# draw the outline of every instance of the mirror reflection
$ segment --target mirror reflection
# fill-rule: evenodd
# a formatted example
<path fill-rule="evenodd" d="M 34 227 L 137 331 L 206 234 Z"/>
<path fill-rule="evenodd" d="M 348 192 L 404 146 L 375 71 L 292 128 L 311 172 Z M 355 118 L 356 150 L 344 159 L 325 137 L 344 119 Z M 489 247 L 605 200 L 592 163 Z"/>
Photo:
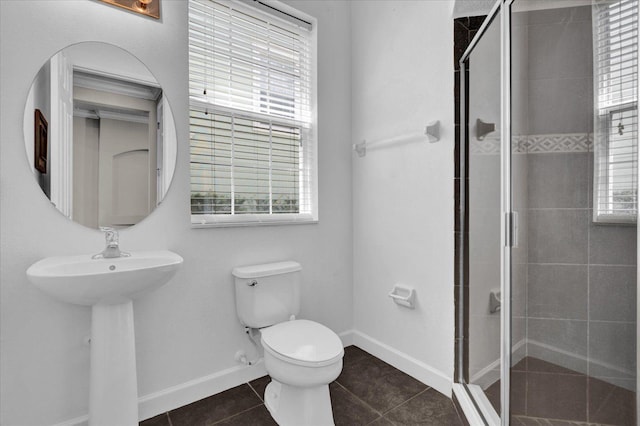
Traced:
<path fill-rule="evenodd" d="M 60 51 L 44 64 L 34 80 L 26 103 L 24 119 L 25 146 L 32 172 L 43 192 L 61 213 L 78 223 L 93 228 L 105 226 L 120 228 L 134 225 L 149 215 L 165 196 L 174 173 L 176 153 L 176 136 L 172 114 L 161 87 L 146 66 L 130 53 L 118 47 L 104 43 L 86 42 L 70 46 Z"/>

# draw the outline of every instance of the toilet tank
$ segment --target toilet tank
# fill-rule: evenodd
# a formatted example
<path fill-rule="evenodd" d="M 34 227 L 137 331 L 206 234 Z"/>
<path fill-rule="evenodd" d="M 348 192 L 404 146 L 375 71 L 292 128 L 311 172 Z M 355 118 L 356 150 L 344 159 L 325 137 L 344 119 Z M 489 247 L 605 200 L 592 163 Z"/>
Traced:
<path fill-rule="evenodd" d="M 235 283 L 236 309 L 239 320 L 245 326 L 253 328 L 262 328 L 286 321 L 293 315 L 298 315 L 300 303 L 301 264 L 293 261 L 280 262 L 238 267 L 234 268 L 232 272 Z"/>

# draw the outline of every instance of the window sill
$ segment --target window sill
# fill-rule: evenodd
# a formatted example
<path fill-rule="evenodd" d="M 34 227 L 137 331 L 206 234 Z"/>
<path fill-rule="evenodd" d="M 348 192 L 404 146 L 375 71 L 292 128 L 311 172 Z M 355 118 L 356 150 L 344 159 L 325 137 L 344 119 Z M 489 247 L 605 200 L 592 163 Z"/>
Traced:
<path fill-rule="evenodd" d="M 593 215 L 593 223 L 596 225 L 616 225 L 633 226 L 637 226 L 637 216 L 608 215 L 604 214 L 598 215 Z"/>
<path fill-rule="evenodd" d="M 191 226 L 196 229 L 201 228 L 234 227 L 261 226 L 294 225 L 317 224 L 319 221 L 317 217 L 310 215 L 218 215 L 191 215 Z"/>

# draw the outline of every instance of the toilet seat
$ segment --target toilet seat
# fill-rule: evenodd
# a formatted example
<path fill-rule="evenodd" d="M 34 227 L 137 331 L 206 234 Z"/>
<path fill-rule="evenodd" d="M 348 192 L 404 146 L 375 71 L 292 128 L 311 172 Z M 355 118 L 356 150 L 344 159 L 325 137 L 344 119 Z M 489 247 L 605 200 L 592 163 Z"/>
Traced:
<path fill-rule="evenodd" d="M 343 357 L 344 353 L 342 342 L 336 333 L 324 325 L 308 320 L 294 320 L 277 324 L 262 330 L 262 335 L 261 339 L 264 349 L 277 358 L 290 363 L 310 367 L 321 367 L 335 363 Z"/>

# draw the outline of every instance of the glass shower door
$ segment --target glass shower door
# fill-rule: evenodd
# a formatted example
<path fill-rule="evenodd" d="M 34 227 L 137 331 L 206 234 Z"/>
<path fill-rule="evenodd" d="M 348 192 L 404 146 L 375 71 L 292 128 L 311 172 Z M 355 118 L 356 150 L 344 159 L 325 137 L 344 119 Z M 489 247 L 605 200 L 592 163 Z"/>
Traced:
<path fill-rule="evenodd" d="M 467 345 L 468 369 L 465 381 L 484 418 L 492 424 L 499 422 L 500 404 L 500 357 L 501 323 L 500 319 L 501 299 L 500 287 L 501 283 L 501 158 L 500 151 L 501 141 L 499 132 L 501 112 L 500 97 L 501 92 L 500 65 L 500 13 L 491 20 L 463 65 L 467 90 L 466 105 L 466 134 L 468 157 L 465 177 L 466 191 L 468 269 L 467 278 L 468 293 L 467 306 L 468 341 Z"/>
<path fill-rule="evenodd" d="M 489 19 L 462 58 L 464 106 L 461 113 L 466 154 L 461 155 L 461 195 L 466 215 L 463 222 L 462 283 L 464 349 L 460 355 L 464 387 L 487 424 L 576 424 L 637 425 L 638 350 L 637 248 L 638 172 L 638 0 L 552 1 L 498 0 Z"/>
<path fill-rule="evenodd" d="M 638 0 L 583 2 L 533 2 L 515 0 L 511 7 L 511 171 L 510 178 L 514 237 L 511 252 L 511 342 L 510 403 L 511 424 L 579 423 L 636 426 L 636 373 L 637 315 L 636 228 L 631 210 L 637 210 L 637 30 Z M 602 214 L 598 213 L 603 203 L 608 206 Z"/>

